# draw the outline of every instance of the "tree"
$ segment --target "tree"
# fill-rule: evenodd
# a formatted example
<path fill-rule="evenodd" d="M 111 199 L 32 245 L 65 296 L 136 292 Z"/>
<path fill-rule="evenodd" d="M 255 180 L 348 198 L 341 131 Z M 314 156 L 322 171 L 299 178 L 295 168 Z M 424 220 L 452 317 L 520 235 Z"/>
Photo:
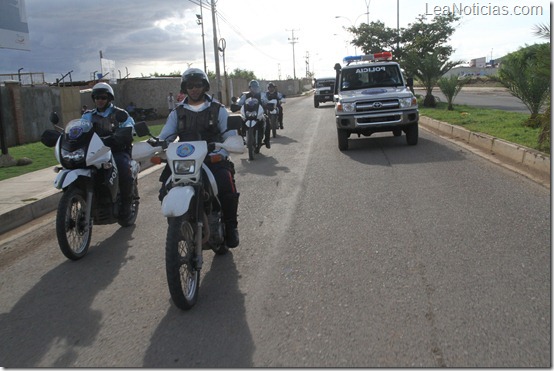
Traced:
<path fill-rule="evenodd" d="M 452 75 L 449 77 L 442 77 L 436 82 L 442 92 L 446 96 L 448 104 L 447 110 L 453 110 L 453 101 L 456 96 L 460 91 L 462 87 L 466 84 L 469 79 L 459 79 L 456 75 Z"/>
<path fill-rule="evenodd" d="M 385 26 L 383 22 L 379 21 L 369 23 L 369 25 L 363 22 L 359 27 L 349 27 L 347 30 L 355 36 L 351 43 L 353 45 L 360 48 L 364 54 L 371 54 L 383 51 L 391 51 L 396 58 L 401 58 L 400 52 L 396 47 L 399 40 L 397 30 Z"/>
<path fill-rule="evenodd" d="M 432 93 L 434 87 L 443 75 L 460 62 L 454 62 L 442 61 L 438 51 L 421 55 L 411 50 L 405 57 L 404 65 L 410 65 L 412 74 L 415 78 L 421 82 L 425 88 L 426 94 L 424 99 L 423 106 L 428 107 L 436 107 L 436 100 Z"/>
<path fill-rule="evenodd" d="M 550 151 L 551 119 L 551 99 L 548 99 L 544 112 L 539 119 L 540 123 L 540 131 L 538 141 L 539 147 L 545 150 Z M 549 81 L 551 81 L 551 72 L 549 67 L 550 58 L 550 54 L 539 57 L 539 63 L 542 62 L 542 66 L 539 66 L 539 72 L 543 77 Z M 535 33 L 538 37 L 550 40 L 550 26 L 542 24 L 535 26 Z"/>
<path fill-rule="evenodd" d="M 448 40 L 455 30 L 455 23 L 461 18 L 453 13 L 436 15 L 432 22 L 428 22 L 426 15 L 419 15 L 413 24 L 409 24 L 407 28 L 398 30 L 385 27 L 383 22 L 373 22 L 368 25 L 364 23 L 358 27 L 352 27 L 348 30 L 356 36 L 351 44 L 361 47 L 365 53 L 372 53 L 385 50 L 392 51 L 395 58 L 400 61 L 407 75 L 415 77 L 425 85 L 426 95 L 423 106 L 432 107 L 436 106 L 436 101 L 432 94 L 432 90 L 438 79 L 453 67 L 462 61 L 447 61 L 454 51 L 451 46 L 447 45 Z"/>
<path fill-rule="evenodd" d="M 257 78 L 253 71 L 243 70 L 244 69 L 235 68 L 229 75 L 230 78 L 241 78 L 249 81 L 250 80 L 256 80 Z"/>
<path fill-rule="evenodd" d="M 463 61 L 448 61 L 454 50 L 447 42 L 455 29 L 454 23 L 461 18 L 453 13 L 437 15 L 432 22 L 427 22 L 426 15 L 420 15 L 416 18 L 416 22 L 410 25 L 404 31 L 401 36 L 403 43 L 403 66 L 407 74 L 415 77 L 424 85 L 426 92 L 423 105 L 426 107 L 436 107 L 436 100 L 432 93 L 433 88 L 440 77 Z"/>
<path fill-rule="evenodd" d="M 503 58 L 498 74 L 500 82 L 509 90 L 511 94 L 520 99 L 527 107 L 530 111 L 531 115 L 526 125 L 537 128 L 540 124 L 539 115 L 541 109 L 549 99 L 550 95 L 550 43 L 544 43 L 542 44 L 536 44 L 522 48 L 515 52 L 509 54 Z"/>

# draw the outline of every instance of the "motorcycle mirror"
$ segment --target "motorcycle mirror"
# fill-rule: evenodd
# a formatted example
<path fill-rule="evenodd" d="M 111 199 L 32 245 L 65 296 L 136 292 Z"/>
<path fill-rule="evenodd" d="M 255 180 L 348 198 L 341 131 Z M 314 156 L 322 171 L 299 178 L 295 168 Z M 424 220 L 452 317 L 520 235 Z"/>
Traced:
<path fill-rule="evenodd" d="M 141 121 L 141 122 L 136 123 L 134 127 L 136 133 L 138 137 L 149 136 L 151 136 L 150 130 L 149 130 L 148 126 L 145 121 Z"/>
<path fill-rule="evenodd" d="M 241 127 L 243 122 L 242 118 L 238 115 L 231 115 L 228 117 L 227 124 L 227 130 L 239 130 Z"/>
<path fill-rule="evenodd" d="M 116 121 L 122 123 L 120 122 L 124 122 L 128 119 L 128 115 L 125 111 L 119 110 L 118 109 L 115 115 Z"/>
<path fill-rule="evenodd" d="M 49 120 L 53 125 L 57 125 L 59 122 L 59 118 L 56 112 L 51 112 L 50 117 L 49 115 Z"/>

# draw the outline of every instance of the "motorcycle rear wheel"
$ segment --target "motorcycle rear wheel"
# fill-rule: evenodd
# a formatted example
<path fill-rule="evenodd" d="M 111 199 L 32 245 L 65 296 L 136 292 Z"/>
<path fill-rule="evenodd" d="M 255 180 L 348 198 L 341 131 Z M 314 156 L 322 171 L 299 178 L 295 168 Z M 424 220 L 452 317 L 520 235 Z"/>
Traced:
<path fill-rule="evenodd" d="M 196 254 L 194 229 L 187 212 L 185 215 L 173 218 L 168 218 L 168 227 L 165 258 L 166 262 L 166 273 L 169 290 L 172 299 L 174 303 L 179 309 L 186 310 L 191 309 L 196 303 L 198 296 L 200 280 L 200 272 L 196 266 L 197 257 Z"/>
<path fill-rule="evenodd" d="M 60 249 L 65 256 L 71 260 L 78 260 L 85 256 L 88 250 L 91 241 L 92 227 L 92 219 L 90 225 L 87 225 L 87 214 L 86 191 L 76 187 L 69 187 L 63 194 L 59 203 L 56 218 L 56 233 Z"/>

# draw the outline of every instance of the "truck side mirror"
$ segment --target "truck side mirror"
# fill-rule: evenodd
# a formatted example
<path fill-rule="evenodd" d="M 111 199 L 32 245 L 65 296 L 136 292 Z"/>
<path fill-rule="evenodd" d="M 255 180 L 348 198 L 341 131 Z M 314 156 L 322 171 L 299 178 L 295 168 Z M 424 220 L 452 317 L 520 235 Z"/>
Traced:
<path fill-rule="evenodd" d="M 413 87 L 414 81 L 412 77 L 408 77 L 406 80 L 407 81 L 406 84 L 408 87 Z"/>

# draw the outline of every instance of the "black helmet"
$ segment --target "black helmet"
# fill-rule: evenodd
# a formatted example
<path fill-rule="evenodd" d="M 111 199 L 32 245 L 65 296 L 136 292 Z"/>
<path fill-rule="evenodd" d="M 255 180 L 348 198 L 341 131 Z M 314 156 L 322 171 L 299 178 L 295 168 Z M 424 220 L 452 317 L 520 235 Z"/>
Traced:
<path fill-rule="evenodd" d="M 186 90 L 186 83 L 191 79 L 201 79 L 205 86 L 205 90 L 207 91 L 210 89 L 210 85 L 208 77 L 204 71 L 198 68 L 189 68 L 182 74 L 182 78 L 181 89 L 184 93 Z"/>

